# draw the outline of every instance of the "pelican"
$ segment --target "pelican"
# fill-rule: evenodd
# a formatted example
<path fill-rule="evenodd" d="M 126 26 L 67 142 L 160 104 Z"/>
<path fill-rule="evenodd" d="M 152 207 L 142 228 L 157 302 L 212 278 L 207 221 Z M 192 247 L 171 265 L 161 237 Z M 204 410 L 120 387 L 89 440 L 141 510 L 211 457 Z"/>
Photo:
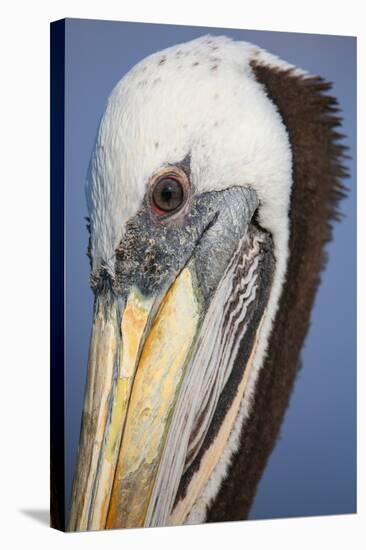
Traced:
<path fill-rule="evenodd" d="M 259 481 L 276 441 L 298 369 L 300 351 L 308 329 L 311 310 L 325 260 L 324 246 L 330 237 L 342 188 L 344 147 L 340 142 L 337 100 L 326 94 L 332 85 L 297 68 L 254 45 L 221 37 L 205 36 L 150 55 L 131 69 L 117 84 L 105 107 L 90 164 L 86 190 L 89 213 L 91 284 L 95 299 L 80 441 L 72 492 L 68 530 L 79 531 L 131 527 L 176 525 L 246 519 Z"/>

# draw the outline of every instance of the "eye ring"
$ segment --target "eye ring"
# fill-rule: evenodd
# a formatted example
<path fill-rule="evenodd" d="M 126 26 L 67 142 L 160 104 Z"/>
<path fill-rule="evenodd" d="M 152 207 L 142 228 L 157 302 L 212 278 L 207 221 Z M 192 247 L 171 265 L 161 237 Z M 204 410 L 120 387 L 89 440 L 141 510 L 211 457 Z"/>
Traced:
<path fill-rule="evenodd" d="M 187 176 L 184 171 L 177 167 L 169 167 L 164 169 L 155 175 L 151 183 L 150 192 L 150 202 L 153 212 L 160 217 L 169 217 L 180 211 L 186 203 L 189 195 L 190 186 Z"/>

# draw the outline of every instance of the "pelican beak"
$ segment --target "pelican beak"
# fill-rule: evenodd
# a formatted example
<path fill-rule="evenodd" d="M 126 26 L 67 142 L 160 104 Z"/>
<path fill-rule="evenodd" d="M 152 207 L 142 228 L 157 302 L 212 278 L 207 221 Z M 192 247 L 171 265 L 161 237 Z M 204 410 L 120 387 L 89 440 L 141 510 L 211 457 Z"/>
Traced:
<path fill-rule="evenodd" d="M 73 489 L 73 505 L 70 526 L 71 530 L 80 530 L 143 526 L 173 408 L 184 372 L 187 359 L 195 337 L 201 309 L 192 284 L 192 273 L 185 267 L 164 296 L 145 297 L 136 287 L 129 293 L 123 310 L 117 300 L 112 301 L 100 296 L 96 302 L 90 349 L 87 388 L 84 402 L 83 421 L 78 461 L 78 467 Z"/>
<path fill-rule="evenodd" d="M 143 274 L 119 272 L 119 279 L 124 291 L 102 287 L 96 294 L 85 397 L 77 467 L 74 479 L 69 526 L 69 530 L 92 530 L 149 525 L 153 505 L 152 496 L 156 490 L 156 482 L 171 429 L 171 421 L 186 373 L 216 284 L 213 278 L 220 279 L 227 263 L 223 261 L 225 251 L 221 255 L 222 264 L 215 276 L 215 269 L 210 269 L 211 283 L 205 287 L 207 254 L 211 251 L 212 243 L 203 244 L 203 235 L 206 239 L 210 228 L 212 240 L 218 236 L 213 222 L 218 218 L 216 209 L 208 208 L 198 225 L 197 218 L 192 220 L 192 226 L 186 234 L 187 246 L 177 264 L 167 272 L 162 284 L 144 285 Z M 250 206 L 247 190 L 245 207 L 238 211 L 248 212 L 238 230 L 238 235 L 247 226 L 256 207 L 256 198 L 250 195 Z M 180 228 L 167 228 L 160 242 L 169 243 Z M 179 255 L 176 248 L 163 261 L 169 266 L 173 265 L 172 259 Z M 128 264 L 131 243 L 126 236 L 128 250 L 124 252 L 124 267 Z M 146 258 L 146 238 L 140 245 Z M 174 478 L 178 484 L 182 472 L 178 469 Z M 193 223 L 198 236 L 192 239 Z M 177 456 L 173 456 L 171 466 L 173 470 Z M 233 247 L 237 245 L 237 240 L 233 238 Z M 180 232 L 180 244 L 184 240 Z M 140 246 L 134 243 L 134 251 Z"/>

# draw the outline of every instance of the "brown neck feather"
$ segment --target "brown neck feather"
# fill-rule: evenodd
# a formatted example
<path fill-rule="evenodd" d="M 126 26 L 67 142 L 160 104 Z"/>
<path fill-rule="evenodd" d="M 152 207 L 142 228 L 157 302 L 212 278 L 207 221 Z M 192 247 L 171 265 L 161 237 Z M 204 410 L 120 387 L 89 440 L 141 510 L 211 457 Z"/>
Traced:
<path fill-rule="evenodd" d="M 337 205 L 346 192 L 340 181 L 347 175 L 342 163 L 345 147 L 337 142 L 342 136 L 334 130 L 342 121 L 337 115 L 337 100 L 324 94 L 331 88 L 331 84 L 318 77 L 305 78 L 295 75 L 293 71 L 284 71 L 253 62 L 252 68 L 257 79 L 265 88 L 267 94 L 277 107 L 288 130 L 293 156 L 293 184 L 290 211 L 290 253 L 287 275 L 268 348 L 268 355 L 258 377 L 253 408 L 249 417 L 242 430 L 240 446 L 234 457 L 227 477 L 209 511 L 207 521 L 225 521 L 245 519 L 249 512 L 259 481 L 278 436 L 299 366 L 299 355 L 309 327 L 311 311 L 320 279 L 320 274 L 326 263 L 325 244 L 332 238 L 332 221 L 339 218 Z"/>

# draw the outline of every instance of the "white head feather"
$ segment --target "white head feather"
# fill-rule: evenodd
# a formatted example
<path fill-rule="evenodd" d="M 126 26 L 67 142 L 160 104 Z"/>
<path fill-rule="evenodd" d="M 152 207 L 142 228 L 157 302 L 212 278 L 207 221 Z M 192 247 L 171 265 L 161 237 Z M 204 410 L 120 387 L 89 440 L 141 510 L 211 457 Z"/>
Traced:
<path fill-rule="evenodd" d="M 192 182 L 197 192 L 222 189 L 236 185 L 251 185 L 257 192 L 261 205 L 259 213 L 262 225 L 274 235 L 276 246 L 284 246 L 286 242 L 288 209 L 291 183 L 291 153 L 286 129 L 276 108 L 254 76 L 250 63 L 254 59 L 286 69 L 290 66 L 251 44 L 243 42 L 235 42 L 225 37 L 205 36 L 190 42 L 174 46 L 145 58 L 129 71 L 116 86 L 109 99 L 101 123 L 91 164 L 87 186 L 87 196 L 90 215 L 93 269 L 104 263 L 113 274 L 114 252 L 122 237 L 126 221 L 135 214 L 141 204 L 149 177 L 163 165 L 180 161 L 190 153 Z"/>

